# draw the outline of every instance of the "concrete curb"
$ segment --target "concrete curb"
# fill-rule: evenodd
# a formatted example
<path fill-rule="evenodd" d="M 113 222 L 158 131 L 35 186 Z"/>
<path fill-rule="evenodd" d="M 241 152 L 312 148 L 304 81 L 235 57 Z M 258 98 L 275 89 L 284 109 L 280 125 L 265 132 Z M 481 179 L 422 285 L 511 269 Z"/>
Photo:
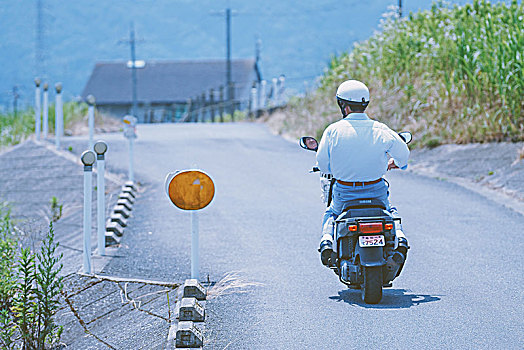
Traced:
<path fill-rule="evenodd" d="M 462 177 L 451 176 L 446 174 L 440 173 L 432 169 L 431 170 L 426 168 L 413 166 L 409 171 L 413 174 L 420 176 L 437 179 L 443 181 L 447 181 L 467 189 L 480 195 L 496 203 L 514 211 L 524 216 L 524 203 L 509 194 L 504 193 L 502 189 L 492 189 L 485 185 L 476 183 L 472 181 Z"/>
<path fill-rule="evenodd" d="M 112 211 L 106 224 L 105 241 L 106 246 L 109 246 L 119 244 L 124 233 L 124 228 L 127 227 L 127 220 L 130 216 L 134 202 L 137 196 L 137 185 L 129 181 L 123 185 L 116 205 L 114 206 Z"/>
<path fill-rule="evenodd" d="M 206 289 L 195 279 L 187 279 L 184 284 L 179 290 L 177 308 L 175 312 L 175 317 L 176 321 L 172 324 L 169 330 L 166 349 L 202 349 L 204 342 L 204 337 L 203 333 L 205 318 L 205 301 L 207 293 Z"/>

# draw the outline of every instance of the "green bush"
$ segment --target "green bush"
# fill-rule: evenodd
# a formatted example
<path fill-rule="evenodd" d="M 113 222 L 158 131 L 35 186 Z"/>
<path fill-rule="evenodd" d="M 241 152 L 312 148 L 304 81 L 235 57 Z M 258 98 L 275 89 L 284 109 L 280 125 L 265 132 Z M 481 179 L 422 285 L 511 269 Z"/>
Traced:
<path fill-rule="evenodd" d="M 0 324 L 0 344 L 2 349 L 12 349 L 16 348 L 31 349 L 44 349 L 58 344 L 63 328 L 55 323 L 54 317 L 59 307 L 59 296 L 62 289 L 62 277 L 58 276 L 62 266 L 60 262 L 62 255 L 56 256 L 56 249 L 59 244 L 54 242 L 54 234 L 52 222 L 37 254 L 33 252 L 28 248 L 21 248 L 17 254 L 17 245 L 13 232 L 13 227 L 9 213 L 5 208 L 0 208 L 2 219 L 0 226 Z"/>

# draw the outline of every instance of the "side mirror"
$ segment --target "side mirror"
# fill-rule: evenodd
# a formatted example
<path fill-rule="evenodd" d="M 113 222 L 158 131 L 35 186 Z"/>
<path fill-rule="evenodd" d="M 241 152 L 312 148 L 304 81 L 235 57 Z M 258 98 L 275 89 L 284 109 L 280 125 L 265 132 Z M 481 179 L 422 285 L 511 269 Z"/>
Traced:
<path fill-rule="evenodd" d="M 312 137 L 306 137 L 308 136 L 304 137 L 301 137 L 299 141 L 299 145 L 303 148 L 307 150 L 314 151 L 316 152 L 318 149 L 318 143 L 316 139 Z"/>
<path fill-rule="evenodd" d="M 407 131 L 403 131 L 405 132 L 400 132 L 398 135 L 402 138 L 405 143 L 408 144 L 412 141 L 412 136 L 411 132 Z"/>

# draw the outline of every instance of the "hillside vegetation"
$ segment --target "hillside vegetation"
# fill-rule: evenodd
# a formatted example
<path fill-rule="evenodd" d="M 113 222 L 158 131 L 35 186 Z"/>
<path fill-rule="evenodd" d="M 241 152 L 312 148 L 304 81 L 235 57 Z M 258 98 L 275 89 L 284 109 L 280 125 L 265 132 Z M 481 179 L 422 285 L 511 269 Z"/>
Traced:
<path fill-rule="evenodd" d="M 332 58 L 329 67 L 321 78 L 319 88 L 305 97 L 295 99 L 285 111 L 285 115 L 272 121 L 280 133 L 287 133 L 296 136 L 307 134 L 319 136 L 328 124 L 340 118 L 340 111 L 336 105 L 334 97 L 338 84 L 349 78 L 361 80 L 370 87 L 371 99 L 367 112 L 370 117 L 384 122 L 396 130 L 411 130 L 415 137 L 415 144 L 430 146 L 451 142 L 462 143 L 511 140 L 524 140 L 524 77 L 522 72 L 524 41 L 524 6 L 514 0 L 511 4 L 476 1 L 471 4 L 451 7 L 434 3 L 431 10 L 415 13 L 399 20 L 394 13 L 387 14 L 381 24 L 381 29 L 366 41 L 356 44 L 352 51 Z"/>

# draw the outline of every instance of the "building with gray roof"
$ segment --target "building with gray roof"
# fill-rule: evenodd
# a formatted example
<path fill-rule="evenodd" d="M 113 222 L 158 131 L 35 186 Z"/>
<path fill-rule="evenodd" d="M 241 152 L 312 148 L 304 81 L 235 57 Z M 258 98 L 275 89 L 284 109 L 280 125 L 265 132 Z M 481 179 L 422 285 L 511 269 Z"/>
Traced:
<path fill-rule="evenodd" d="M 187 111 L 190 100 L 200 96 L 204 93 L 209 96 L 210 89 L 214 89 L 216 94 L 215 101 L 218 100 L 218 92 L 221 86 L 225 86 L 226 74 L 226 60 L 188 60 L 186 61 L 146 61 L 143 68 L 137 68 L 137 117 L 140 122 L 151 122 L 174 121 L 181 119 Z M 82 94 L 83 99 L 92 94 L 96 99 L 96 104 L 99 111 L 119 118 L 131 113 L 132 101 L 132 71 L 129 67 L 131 62 L 119 61 L 117 62 L 101 62 L 96 64 Z M 234 84 L 234 98 L 238 109 L 245 109 L 249 100 L 250 90 L 254 82 L 260 78 L 255 59 L 233 59 L 232 64 L 232 80 Z"/>

